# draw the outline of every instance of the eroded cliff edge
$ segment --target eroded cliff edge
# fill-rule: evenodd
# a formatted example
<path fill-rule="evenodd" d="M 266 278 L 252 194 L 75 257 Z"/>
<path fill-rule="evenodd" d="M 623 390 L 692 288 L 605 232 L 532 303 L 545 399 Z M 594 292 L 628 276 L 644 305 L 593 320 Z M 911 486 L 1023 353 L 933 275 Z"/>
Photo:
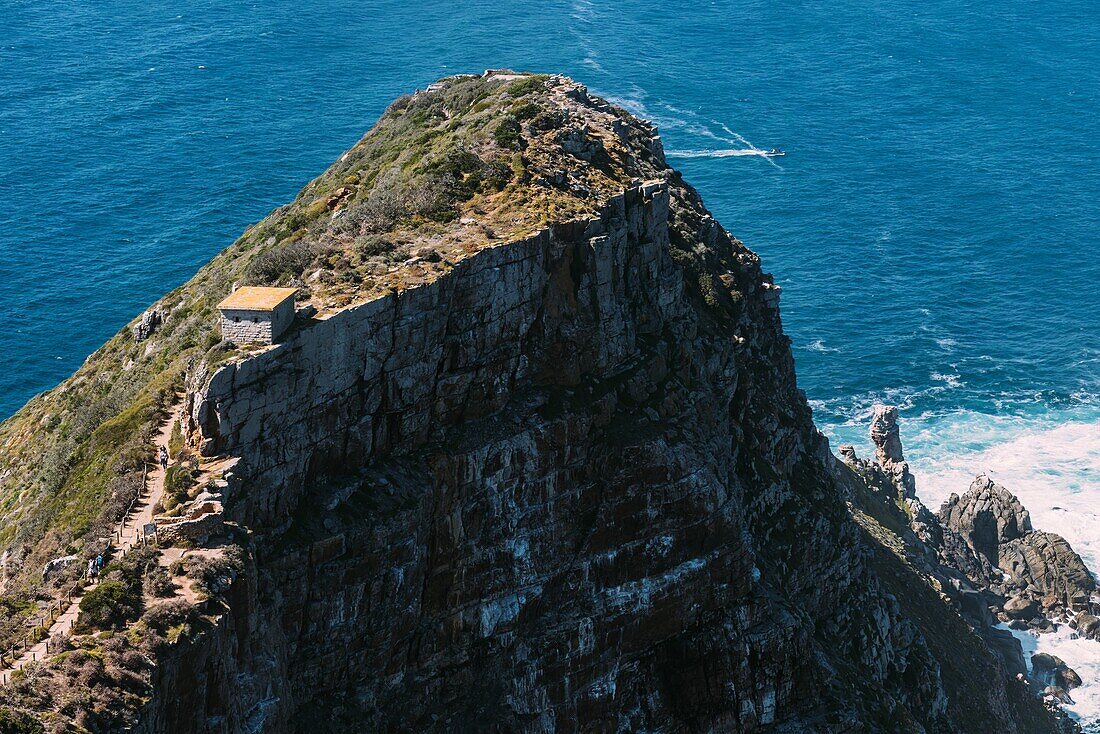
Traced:
<path fill-rule="evenodd" d="M 196 360 L 187 368 L 187 438 L 198 451 L 240 458 L 223 496 L 226 517 L 247 532 L 245 566 L 210 630 L 160 656 L 135 730 L 186 732 L 409 730 L 591 731 L 620 730 L 1043 732 L 1058 726 L 894 547 L 853 522 L 841 468 L 813 424 L 779 319 L 778 290 L 755 256 L 711 218 L 697 195 L 665 161 L 654 130 L 557 76 L 534 93 L 544 114 L 516 127 L 528 183 L 586 202 L 514 238 L 491 235 L 459 257 L 448 234 L 386 273 L 391 287 L 351 305 L 334 300 L 274 348 L 233 355 L 225 365 Z M 346 195 L 336 192 L 324 205 L 338 211 Z"/>

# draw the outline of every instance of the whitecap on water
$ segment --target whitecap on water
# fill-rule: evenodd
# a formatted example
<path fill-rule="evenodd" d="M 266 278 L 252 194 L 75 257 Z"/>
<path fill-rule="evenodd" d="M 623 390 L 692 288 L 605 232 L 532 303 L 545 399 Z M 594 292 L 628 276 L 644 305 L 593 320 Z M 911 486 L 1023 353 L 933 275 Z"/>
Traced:
<path fill-rule="evenodd" d="M 948 374 L 936 372 L 931 372 L 930 378 L 938 382 L 942 382 L 948 388 L 959 388 L 962 384 L 959 374 Z"/>
<path fill-rule="evenodd" d="M 839 351 L 838 349 L 826 346 L 823 341 L 823 340 L 819 339 L 812 342 L 806 346 L 806 349 L 817 352 L 826 353 L 835 353 Z"/>

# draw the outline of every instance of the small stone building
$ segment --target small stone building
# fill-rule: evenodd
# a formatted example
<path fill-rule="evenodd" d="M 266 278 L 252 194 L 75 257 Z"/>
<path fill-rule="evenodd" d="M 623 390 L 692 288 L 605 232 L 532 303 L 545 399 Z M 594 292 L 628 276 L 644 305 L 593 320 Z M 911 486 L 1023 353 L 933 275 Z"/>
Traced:
<path fill-rule="evenodd" d="M 270 344 L 275 342 L 293 322 L 295 315 L 294 288 L 254 287 L 240 287 L 218 305 L 221 316 L 222 337 L 237 344 L 258 343 Z"/>

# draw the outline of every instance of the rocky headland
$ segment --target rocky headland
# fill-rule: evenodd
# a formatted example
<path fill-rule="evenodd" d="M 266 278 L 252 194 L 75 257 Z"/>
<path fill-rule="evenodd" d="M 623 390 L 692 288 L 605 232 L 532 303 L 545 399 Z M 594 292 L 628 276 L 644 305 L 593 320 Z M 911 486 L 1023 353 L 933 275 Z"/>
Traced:
<path fill-rule="evenodd" d="M 448 78 L 394 102 L 371 131 L 326 172 L 104 346 L 75 375 L 0 427 L 4 650 L 61 600 L 84 592 L 79 621 L 0 689 L 0 718 L 23 731 L 164 732 L 524 731 L 949 732 L 1020 734 L 1074 731 L 1055 705 L 1042 704 L 1011 635 L 991 625 L 1001 615 L 1039 630 L 1072 614 L 1083 635 L 1095 630 L 1087 573 L 1062 539 L 1032 530 L 1025 511 L 984 479 L 937 516 L 919 502 L 892 411 L 875 415 L 876 460 L 835 459 L 799 388 L 778 308 L 780 291 L 754 254 L 712 218 L 695 190 L 666 162 L 657 130 L 563 77 L 491 72 Z M 214 306 L 240 283 L 297 287 L 301 306 L 295 326 L 275 345 L 231 344 L 218 333 Z M 165 434 L 172 457 L 156 512 L 158 544 L 116 559 L 112 534 L 148 485 L 145 467 Z M 1033 663 L 1036 680 L 1068 691 L 1073 671 L 1046 659 Z M 85 591 L 78 569 L 106 554 L 101 591 Z"/>

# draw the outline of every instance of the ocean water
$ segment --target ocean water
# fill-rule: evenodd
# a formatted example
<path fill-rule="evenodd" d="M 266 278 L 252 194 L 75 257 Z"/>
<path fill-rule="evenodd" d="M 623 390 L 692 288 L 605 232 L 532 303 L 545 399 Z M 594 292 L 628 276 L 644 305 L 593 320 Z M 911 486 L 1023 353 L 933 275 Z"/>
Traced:
<path fill-rule="evenodd" d="M 925 502 L 933 508 L 985 470 L 1020 496 L 1039 526 L 1065 534 L 1094 569 L 1100 569 L 1100 275 L 1095 243 L 1100 229 L 1100 29 L 1084 5 L 1068 3 L 856 0 L 847 3 L 598 1 L 366 2 L 72 0 L 62 4 L 8 0 L 0 33 L 0 315 L 0 416 L 66 377 L 105 339 L 328 165 L 364 132 L 392 98 L 447 74 L 499 67 L 566 73 L 659 125 L 671 160 L 699 190 L 720 221 L 760 254 L 783 288 L 782 307 L 800 378 L 821 427 L 836 443 L 853 441 L 866 455 L 869 408 L 879 400 L 901 406 L 903 439 Z M 1060 653 L 1086 677 L 1100 682 L 1100 645 Z M 1078 693 L 1077 715 L 1100 719 L 1100 685 Z M 758 153 L 774 146 L 789 154 L 770 161 Z"/>

